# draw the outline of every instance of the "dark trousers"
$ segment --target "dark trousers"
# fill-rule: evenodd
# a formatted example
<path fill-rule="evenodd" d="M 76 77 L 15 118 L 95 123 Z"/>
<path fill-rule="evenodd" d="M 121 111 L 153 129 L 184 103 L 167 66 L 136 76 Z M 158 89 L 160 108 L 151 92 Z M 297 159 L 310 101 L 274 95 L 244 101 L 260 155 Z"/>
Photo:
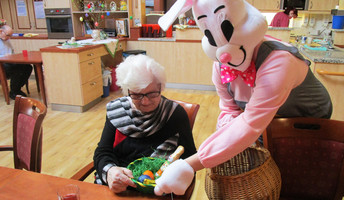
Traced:
<path fill-rule="evenodd" d="M 22 86 L 24 86 L 27 82 L 31 74 L 32 70 L 33 69 L 31 65 L 27 64 L 15 64 L 5 63 L 3 64 L 7 78 L 10 79 L 10 90 L 16 94 L 20 91 Z"/>

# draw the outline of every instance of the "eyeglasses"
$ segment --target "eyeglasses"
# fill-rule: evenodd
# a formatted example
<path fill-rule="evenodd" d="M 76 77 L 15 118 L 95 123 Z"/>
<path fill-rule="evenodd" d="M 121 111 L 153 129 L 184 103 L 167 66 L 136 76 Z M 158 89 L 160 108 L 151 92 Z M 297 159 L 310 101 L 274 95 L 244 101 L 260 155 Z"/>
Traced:
<path fill-rule="evenodd" d="M 150 99 L 159 97 L 161 92 L 161 91 L 150 92 L 145 94 L 137 93 L 139 94 L 130 94 L 129 90 L 128 89 L 128 94 L 132 99 L 137 100 L 142 100 L 144 97 L 145 96 Z"/>

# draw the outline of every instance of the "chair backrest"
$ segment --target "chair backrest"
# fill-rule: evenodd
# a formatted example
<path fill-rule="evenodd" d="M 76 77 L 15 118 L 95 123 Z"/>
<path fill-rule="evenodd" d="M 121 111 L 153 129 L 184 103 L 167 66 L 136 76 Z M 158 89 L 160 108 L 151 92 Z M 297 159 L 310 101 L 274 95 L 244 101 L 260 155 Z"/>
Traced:
<path fill-rule="evenodd" d="M 327 119 L 305 118 L 275 118 L 267 128 L 264 134 L 264 145 L 270 152 L 280 170 L 282 178 L 281 198 L 318 199 L 336 199 L 341 200 L 344 195 L 344 121 L 339 121 Z"/>
<path fill-rule="evenodd" d="M 15 101 L 13 117 L 13 141 L 14 163 L 14 167 L 17 169 L 25 169 L 31 171 L 37 172 L 41 173 L 42 144 L 42 136 L 43 132 L 42 127 L 43 120 L 46 114 L 47 110 L 46 106 L 41 102 L 32 98 L 24 97 L 17 95 Z"/>
<path fill-rule="evenodd" d="M 197 115 L 198 111 L 200 107 L 200 105 L 198 104 L 185 102 L 180 100 L 172 100 L 174 101 L 178 103 L 178 104 L 182 106 L 187 113 L 189 119 L 190 125 L 191 130 L 192 130 L 194 125 L 195 119 Z"/>

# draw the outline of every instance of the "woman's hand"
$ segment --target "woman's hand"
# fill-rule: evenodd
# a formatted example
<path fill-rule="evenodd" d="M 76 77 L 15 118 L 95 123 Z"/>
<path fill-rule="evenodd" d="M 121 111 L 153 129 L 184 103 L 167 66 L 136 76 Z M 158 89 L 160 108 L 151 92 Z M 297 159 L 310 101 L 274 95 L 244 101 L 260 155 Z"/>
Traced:
<path fill-rule="evenodd" d="M 136 187 L 135 183 L 129 178 L 133 178 L 132 171 L 126 168 L 113 166 L 109 169 L 107 173 L 107 179 L 108 185 L 111 191 L 112 191 L 115 193 L 119 193 L 125 191 L 129 185 L 130 186 L 136 188 Z"/>

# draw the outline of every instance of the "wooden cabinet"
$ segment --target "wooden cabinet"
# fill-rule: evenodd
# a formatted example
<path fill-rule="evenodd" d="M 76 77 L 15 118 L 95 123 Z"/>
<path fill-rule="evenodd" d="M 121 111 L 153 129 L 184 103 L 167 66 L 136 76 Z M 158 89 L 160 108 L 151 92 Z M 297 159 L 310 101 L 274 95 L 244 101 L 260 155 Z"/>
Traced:
<path fill-rule="evenodd" d="M 11 27 L 13 28 L 14 32 L 21 33 L 27 33 L 31 32 L 40 33 L 47 33 L 46 28 L 46 21 L 43 15 L 39 15 L 43 12 L 43 1 L 31 0 L 17 1 L 5 0 L 1 0 L 0 9 L 2 13 L 2 18 L 6 19 Z"/>
<path fill-rule="evenodd" d="M 265 1 L 259 0 L 252 0 L 250 1 L 252 2 L 248 1 L 252 5 L 259 10 L 264 11 L 279 11 L 280 9 L 280 4 L 281 4 L 280 0 L 263 0 Z"/>
<path fill-rule="evenodd" d="M 326 0 L 328 1 L 320 0 L 309 0 L 308 9 L 310 11 L 331 11 L 331 9 L 334 9 L 337 4 L 338 6 L 339 1 L 337 0 Z"/>
<path fill-rule="evenodd" d="M 94 7 L 91 11 L 88 7 L 88 3 L 92 1 L 83 1 L 69 0 L 72 8 L 72 16 L 74 36 L 77 37 L 85 36 L 86 32 L 85 29 L 85 24 L 87 24 L 93 29 L 98 29 L 109 28 L 114 29 L 116 28 L 115 21 L 117 19 L 126 19 L 128 23 L 127 32 L 129 36 L 130 24 L 132 23 L 132 19 L 129 18 L 132 16 L 131 0 L 125 0 L 126 4 L 126 10 L 120 10 L 121 4 L 121 0 L 116 0 L 112 1 L 108 0 L 103 1 L 105 6 L 101 7 Z M 111 3 L 115 1 L 115 6 Z M 116 10 L 112 9 L 112 7 L 116 7 Z M 79 19 L 82 18 L 82 20 Z"/>
<path fill-rule="evenodd" d="M 315 75 L 323 84 L 327 89 L 330 95 L 333 104 L 333 108 L 332 119 L 340 120 L 344 121 L 344 107 L 342 101 L 344 98 L 344 63 L 312 63 L 311 67 Z"/>
<path fill-rule="evenodd" d="M 342 31 L 337 31 L 334 29 L 332 30 L 333 36 L 333 41 L 334 45 L 337 45 L 342 47 L 343 49 L 344 45 L 344 32 Z"/>
<path fill-rule="evenodd" d="M 70 4 L 69 0 L 43 0 L 44 2 L 44 8 L 70 8 Z"/>
<path fill-rule="evenodd" d="M 98 45 L 95 47 L 90 47 L 86 50 L 81 50 L 78 52 L 72 52 L 67 50 L 51 51 L 45 49 L 41 49 L 44 68 L 45 81 L 48 95 L 48 100 L 51 104 L 51 108 L 54 110 L 58 110 L 76 112 L 82 112 L 99 102 L 103 93 L 103 85 L 101 67 L 101 56 L 109 54 L 108 53 L 104 45 Z"/>
<path fill-rule="evenodd" d="M 145 50 L 147 55 L 151 56 L 153 58 L 159 63 L 164 66 L 167 76 L 167 81 L 169 86 L 178 88 L 189 89 L 213 90 L 214 88 L 211 78 L 213 61 L 209 58 L 206 55 L 202 49 L 201 43 L 200 41 L 180 42 L 171 42 L 165 41 L 161 42 L 157 41 L 128 41 L 126 46 L 127 50 Z"/>

